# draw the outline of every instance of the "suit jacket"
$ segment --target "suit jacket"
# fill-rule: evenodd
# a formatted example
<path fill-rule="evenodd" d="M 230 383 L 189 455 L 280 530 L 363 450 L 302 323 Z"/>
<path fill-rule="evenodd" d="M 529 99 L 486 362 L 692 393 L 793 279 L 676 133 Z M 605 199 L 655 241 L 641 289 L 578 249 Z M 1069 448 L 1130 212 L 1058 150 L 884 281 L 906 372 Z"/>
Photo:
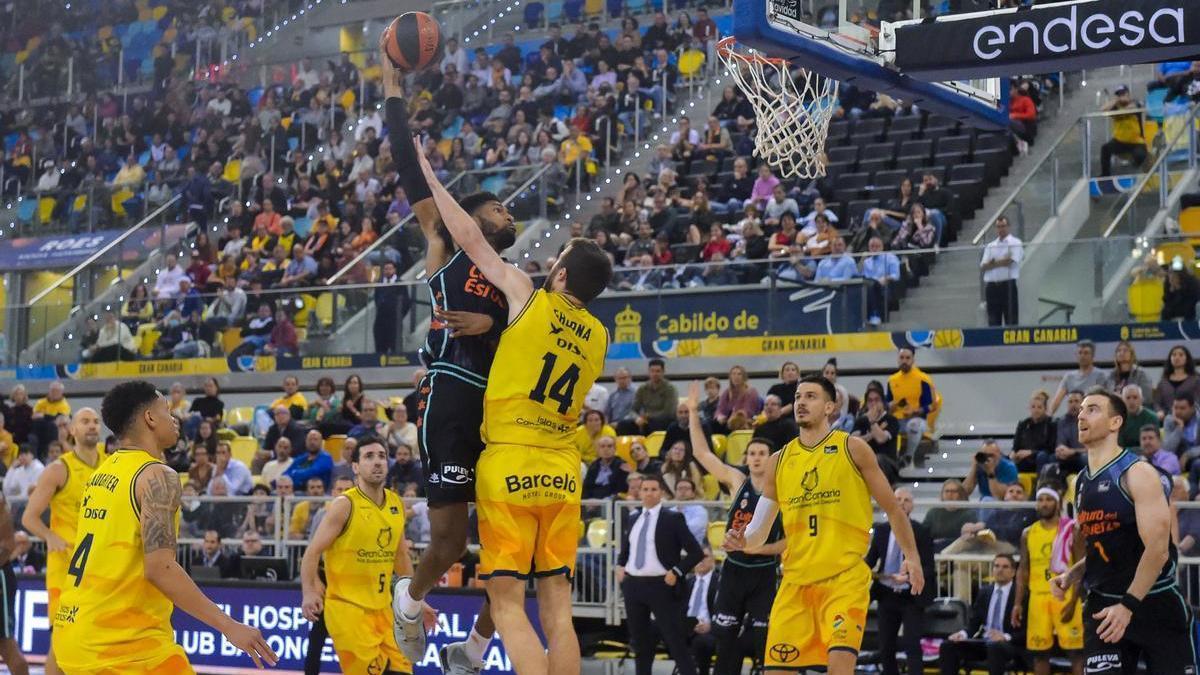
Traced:
<path fill-rule="evenodd" d="M 975 638 L 987 622 L 987 616 L 995 586 L 994 584 L 987 584 L 979 589 L 972 604 L 969 622 L 967 630 L 969 637 Z M 1015 580 L 1008 594 L 1005 605 L 1003 616 L 1003 632 L 1011 635 L 1011 643 L 1018 646 L 1025 645 L 1025 634 L 1024 625 L 1020 628 L 1016 628 L 1012 625 L 1011 616 L 1016 594 Z"/>
<path fill-rule="evenodd" d="M 682 580 L 703 558 L 704 554 L 700 544 L 690 532 L 683 515 L 660 505 L 654 536 L 655 551 L 659 560 L 666 569 L 673 572 Z M 626 519 L 618 563 L 623 567 L 627 565 L 630 555 L 632 529 L 643 510 L 639 508 L 631 512 Z M 683 584 L 677 584 L 676 588 L 682 588 Z"/>
<path fill-rule="evenodd" d="M 715 612 L 714 607 L 720 582 L 720 570 L 714 568 L 706 593 L 707 599 L 707 607 L 710 617 L 710 621 Z M 686 616 L 692 596 L 696 581 L 697 576 L 693 573 L 688 575 L 684 591 L 684 611 L 686 620 L 694 622 L 696 619 Z"/>
<path fill-rule="evenodd" d="M 928 529 L 920 521 L 911 521 L 925 581 L 924 589 L 919 596 L 904 595 L 922 606 L 930 604 L 936 595 L 934 548 L 933 539 Z M 891 527 L 889 522 L 874 525 L 873 539 L 865 559 L 868 566 L 881 572 L 886 561 L 888 544 L 891 536 Z M 897 596 L 895 592 L 878 581 L 872 583 L 871 592 L 877 599 L 886 595 Z"/>
<path fill-rule="evenodd" d="M 218 570 L 222 578 L 238 577 L 238 561 L 234 559 L 232 555 L 225 550 L 221 550 L 213 566 Z M 191 563 L 191 567 L 195 568 L 200 567 L 204 567 L 204 557 L 202 551 L 196 551 L 192 553 Z"/>

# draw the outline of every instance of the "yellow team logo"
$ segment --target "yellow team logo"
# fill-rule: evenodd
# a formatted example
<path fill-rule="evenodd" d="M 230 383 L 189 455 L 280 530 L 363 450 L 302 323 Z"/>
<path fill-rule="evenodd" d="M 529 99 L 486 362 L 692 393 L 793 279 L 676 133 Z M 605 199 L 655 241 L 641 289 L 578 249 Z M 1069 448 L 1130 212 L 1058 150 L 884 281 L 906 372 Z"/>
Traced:
<path fill-rule="evenodd" d="M 382 527 L 377 537 L 377 544 L 381 550 L 385 550 L 389 549 L 393 539 L 392 527 Z"/>
<path fill-rule="evenodd" d="M 613 343 L 628 343 L 641 344 L 641 314 L 632 308 L 628 303 L 625 309 L 614 316 L 615 327 L 613 338 Z"/>
<path fill-rule="evenodd" d="M 814 467 L 802 476 L 801 487 L 807 492 L 811 492 L 816 489 L 819 483 L 818 469 Z"/>

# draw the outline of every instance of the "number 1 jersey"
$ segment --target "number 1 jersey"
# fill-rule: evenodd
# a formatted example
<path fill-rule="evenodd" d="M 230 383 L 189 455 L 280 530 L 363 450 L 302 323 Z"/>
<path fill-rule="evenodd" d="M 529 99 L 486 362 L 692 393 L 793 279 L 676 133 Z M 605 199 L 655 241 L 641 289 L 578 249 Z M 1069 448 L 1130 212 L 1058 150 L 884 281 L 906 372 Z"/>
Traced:
<path fill-rule="evenodd" d="M 485 395 L 482 437 L 485 443 L 561 449 L 575 448 L 572 441 L 586 395 L 603 369 L 608 343 L 606 328 L 586 308 L 577 306 L 560 293 L 537 289 L 519 315 L 503 332 L 490 371 Z"/>

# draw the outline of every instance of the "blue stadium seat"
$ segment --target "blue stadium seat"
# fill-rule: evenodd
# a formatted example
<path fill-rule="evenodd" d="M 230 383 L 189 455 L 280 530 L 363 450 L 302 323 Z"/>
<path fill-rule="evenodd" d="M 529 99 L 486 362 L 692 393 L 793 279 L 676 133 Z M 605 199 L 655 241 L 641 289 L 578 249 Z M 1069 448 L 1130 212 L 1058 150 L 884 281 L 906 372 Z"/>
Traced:
<path fill-rule="evenodd" d="M 561 2 L 551 2 L 546 5 L 546 21 L 549 23 L 557 23 L 561 21 L 563 16 L 563 7 Z"/>
<path fill-rule="evenodd" d="M 151 154 L 149 150 L 145 150 L 139 155 L 138 160 L 139 165 L 145 167 L 150 162 Z"/>
<path fill-rule="evenodd" d="M 24 223 L 32 222 L 33 217 L 36 211 L 38 204 L 37 199 L 26 199 L 19 202 L 17 212 L 19 220 Z"/>
<path fill-rule="evenodd" d="M 545 8 L 544 3 L 538 2 L 533 2 L 526 5 L 524 13 L 524 18 L 526 25 L 530 27 L 540 26 Z"/>
<path fill-rule="evenodd" d="M 615 18 L 620 17 L 624 11 L 624 0 L 606 0 L 606 7 L 610 17 Z"/>
<path fill-rule="evenodd" d="M 251 108 L 257 108 L 258 105 L 263 95 L 264 91 L 262 87 L 257 87 L 247 92 L 247 98 Z"/>
<path fill-rule="evenodd" d="M 584 0 L 565 0 L 563 3 L 563 12 L 569 22 L 576 23 L 581 21 L 584 4 Z"/>

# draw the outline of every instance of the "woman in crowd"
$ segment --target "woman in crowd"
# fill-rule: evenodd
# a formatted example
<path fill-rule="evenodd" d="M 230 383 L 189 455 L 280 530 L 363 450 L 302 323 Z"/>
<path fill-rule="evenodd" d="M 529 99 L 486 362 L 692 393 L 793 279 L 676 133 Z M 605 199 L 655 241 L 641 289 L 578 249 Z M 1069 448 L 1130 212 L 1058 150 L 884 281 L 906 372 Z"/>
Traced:
<path fill-rule="evenodd" d="M 717 409 L 715 421 L 717 428 L 727 428 L 731 430 L 744 427 L 740 426 L 756 417 L 762 409 L 762 398 L 754 387 L 750 385 L 745 368 L 737 364 L 730 369 L 727 388 L 722 392 Z"/>
<path fill-rule="evenodd" d="M 329 376 L 323 376 L 318 379 L 315 396 L 311 399 L 305 413 L 305 420 L 310 426 L 321 429 L 324 436 L 332 435 L 334 433 L 345 433 L 341 425 L 337 425 L 337 419 L 341 404 L 341 400 L 336 391 L 334 381 Z"/>
<path fill-rule="evenodd" d="M 1122 339 L 1117 345 L 1114 354 L 1114 368 L 1108 373 L 1105 383 L 1105 387 L 1119 396 L 1123 388 L 1130 384 L 1138 385 L 1142 391 L 1143 401 L 1153 401 L 1154 387 L 1150 374 L 1138 364 L 1135 349 L 1131 342 Z"/>
<path fill-rule="evenodd" d="M 140 282 L 133 287 L 128 298 L 122 307 L 121 318 L 131 330 L 136 332 L 139 324 L 153 322 L 154 310 L 147 285 Z"/>
<path fill-rule="evenodd" d="M 769 388 L 767 394 L 777 396 L 781 403 L 781 409 L 784 415 L 789 415 L 793 414 L 795 394 L 801 375 L 800 367 L 793 361 L 784 361 L 779 370 L 778 377 L 780 381 Z"/>
<path fill-rule="evenodd" d="M 1161 421 L 1171 411 L 1176 393 L 1189 393 L 1196 399 L 1200 399 L 1200 376 L 1197 375 L 1194 358 L 1186 346 L 1177 344 L 1171 348 L 1167 360 L 1164 364 L 1162 377 L 1154 390 L 1153 405 Z"/>
<path fill-rule="evenodd" d="M 1018 423 L 1013 440 L 1013 460 L 1016 464 L 1019 472 L 1037 472 L 1037 458 L 1039 453 L 1053 453 L 1056 446 L 1056 427 L 1053 420 L 1047 413 L 1049 394 L 1041 389 L 1033 393 L 1028 404 L 1029 416 Z"/>
<path fill-rule="evenodd" d="M 615 437 L 617 435 L 613 427 L 608 425 L 603 412 L 596 410 L 587 410 L 583 416 L 583 423 L 577 427 L 573 438 L 573 442 L 580 453 L 582 461 L 589 464 L 596 459 L 596 453 L 594 447 L 594 443 L 597 438 L 603 435 Z"/>
<path fill-rule="evenodd" d="M 665 483 L 665 487 L 669 495 L 673 496 L 675 492 L 675 485 L 680 478 L 689 478 L 695 486 L 701 485 L 701 472 L 695 462 L 688 459 L 685 440 L 678 440 L 665 452 L 665 458 L 661 466 L 661 475 Z"/>

